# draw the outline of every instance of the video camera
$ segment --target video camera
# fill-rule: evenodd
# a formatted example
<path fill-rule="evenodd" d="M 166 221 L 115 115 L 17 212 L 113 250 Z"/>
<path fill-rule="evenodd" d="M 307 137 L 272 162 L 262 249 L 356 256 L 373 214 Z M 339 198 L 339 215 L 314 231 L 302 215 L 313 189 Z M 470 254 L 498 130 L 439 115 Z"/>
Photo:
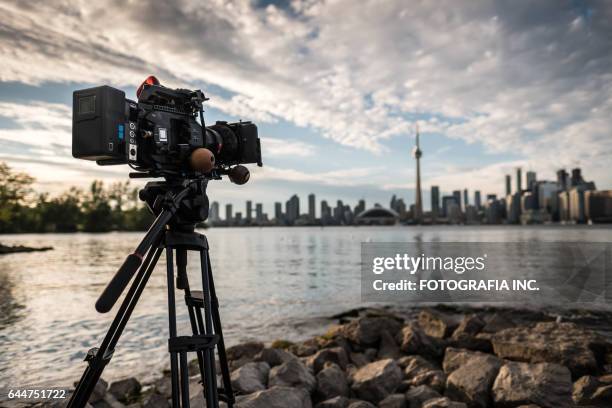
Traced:
<path fill-rule="evenodd" d="M 99 165 L 129 164 L 136 172 L 130 177 L 164 177 L 168 179 L 220 178 L 222 174 L 228 174 L 231 181 L 242 185 L 249 179 L 249 172 L 242 164 L 255 163 L 262 167 L 260 142 L 256 125 L 250 122 L 217 122 L 211 126 L 205 127 L 203 115 L 203 104 L 207 99 L 201 90 L 173 89 L 163 87 L 155 77 L 149 76 L 137 90 L 137 102 L 127 99 L 123 91 L 107 86 L 78 90 L 73 93 L 73 118 L 72 153 L 75 158 L 93 160 Z"/>

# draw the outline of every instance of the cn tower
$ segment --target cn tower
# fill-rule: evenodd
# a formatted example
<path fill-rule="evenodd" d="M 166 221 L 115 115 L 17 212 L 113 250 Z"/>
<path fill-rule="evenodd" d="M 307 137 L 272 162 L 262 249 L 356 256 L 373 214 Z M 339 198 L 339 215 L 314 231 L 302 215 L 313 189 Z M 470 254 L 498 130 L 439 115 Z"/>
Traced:
<path fill-rule="evenodd" d="M 421 156 L 422 158 L 422 152 L 420 148 L 419 139 L 419 128 L 417 122 L 416 129 L 416 144 L 413 150 L 413 155 L 416 160 L 416 193 L 414 209 L 414 221 L 419 224 L 423 222 L 422 196 L 421 189 L 420 161 Z"/>

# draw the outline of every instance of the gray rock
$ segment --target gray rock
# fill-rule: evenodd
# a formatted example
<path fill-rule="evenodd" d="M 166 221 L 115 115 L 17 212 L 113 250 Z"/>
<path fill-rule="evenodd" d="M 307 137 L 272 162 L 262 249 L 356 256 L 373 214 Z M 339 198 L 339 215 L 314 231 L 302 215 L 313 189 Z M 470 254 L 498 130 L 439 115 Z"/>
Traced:
<path fill-rule="evenodd" d="M 474 336 L 480 332 L 486 325 L 485 321 L 475 314 L 465 316 L 459 325 L 454 331 L 452 337 L 455 338 L 459 338 L 466 335 L 470 336 Z"/>
<path fill-rule="evenodd" d="M 153 388 L 155 392 L 165 396 L 169 398 L 171 397 L 172 388 L 171 381 L 171 377 L 167 376 L 163 376 L 155 381 L 153 384 Z"/>
<path fill-rule="evenodd" d="M 410 386 L 428 385 L 440 392 L 444 390 L 446 381 L 446 376 L 439 366 L 420 356 L 409 356 L 401 358 L 400 365 L 404 366 L 404 372 L 406 380 Z"/>
<path fill-rule="evenodd" d="M 239 399 L 235 405 L 235 408 L 312 408 L 312 403 L 309 394 L 305 389 L 280 386 L 272 386 L 271 388 L 250 394 Z"/>
<path fill-rule="evenodd" d="M 267 384 L 268 376 L 270 371 L 270 367 L 267 362 L 251 362 L 245 364 L 231 373 L 231 381 L 233 390 L 238 393 L 243 394 L 248 394 L 265 389 Z"/>
<path fill-rule="evenodd" d="M 106 381 L 101 378 L 100 378 L 96 384 L 88 402 L 92 404 L 101 400 L 107 391 L 108 385 Z"/>
<path fill-rule="evenodd" d="M 393 392 L 402 380 L 403 376 L 400 368 L 394 360 L 390 359 L 375 361 L 363 367 L 356 371 L 352 378 L 352 389 L 359 398 L 365 400 L 376 403 L 380 401 Z"/>
<path fill-rule="evenodd" d="M 447 379 L 445 395 L 453 400 L 465 402 L 471 407 L 476 407 L 485 408 L 490 406 L 490 391 L 502 364 L 501 360 L 494 356 L 480 353 L 476 353 L 464 352 L 473 355 L 466 363 L 461 365 L 450 374 Z"/>
<path fill-rule="evenodd" d="M 422 310 L 418 316 L 418 326 L 429 336 L 437 338 L 445 338 L 451 335 L 458 326 L 459 324 L 457 317 L 430 310 Z"/>
<path fill-rule="evenodd" d="M 126 379 L 121 380 L 111 383 L 111 384 L 108 390 L 108 393 L 112 394 L 116 399 L 122 402 L 127 402 L 133 399 L 139 395 L 141 388 L 141 384 L 135 378 L 131 377 Z"/>
<path fill-rule="evenodd" d="M 360 367 L 367 364 L 371 362 L 371 360 L 363 353 L 353 353 L 353 352 L 349 354 L 349 361 L 353 364 L 358 367 Z"/>
<path fill-rule="evenodd" d="M 329 362 L 328 365 L 319 372 L 316 377 L 317 381 L 317 395 L 320 400 L 327 400 L 339 396 L 348 397 L 350 392 L 349 385 L 345 374 L 339 366 Z"/>
<path fill-rule="evenodd" d="M 601 382 L 599 379 L 591 376 L 583 376 L 574 383 L 573 388 L 572 398 L 575 404 L 581 406 L 592 406 L 607 407 L 612 406 L 612 385 Z"/>
<path fill-rule="evenodd" d="M 511 328 L 517 325 L 510 318 L 503 314 L 499 313 L 496 313 L 491 316 L 485 318 L 485 326 L 481 329 L 481 333 L 496 333 L 503 330 Z"/>
<path fill-rule="evenodd" d="M 387 331 L 383 331 L 381 334 L 379 348 L 377 355 L 379 359 L 383 359 L 387 358 L 398 359 L 401 354 L 400 349 L 393 336 Z"/>
<path fill-rule="evenodd" d="M 465 403 L 452 401 L 446 397 L 439 397 L 441 398 L 432 399 L 425 402 L 422 406 L 422 408 L 467 408 L 467 405 Z"/>
<path fill-rule="evenodd" d="M 419 385 L 421 386 L 414 387 L 408 390 L 405 394 L 405 398 L 408 403 L 408 408 L 421 408 L 424 402 L 429 400 L 438 398 L 443 397 L 432 388 L 426 385 Z"/>
<path fill-rule="evenodd" d="M 501 368 L 493 385 L 492 394 L 496 406 L 503 407 L 512 407 L 523 404 L 535 404 L 545 408 L 557 408 L 572 407 L 572 389 L 571 374 L 568 368 L 557 364 L 545 363 L 531 364 L 519 362 L 506 362 Z"/>
<path fill-rule="evenodd" d="M 297 360 L 291 360 L 271 369 L 269 375 L 269 386 L 284 386 L 300 388 L 306 389 L 308 393 L 312 393 L 316 387 L 316 379 L 314 376 L 302 362 L 296 359 Z"/>
<path fill-rule="evenodd" d="M 378 407 L 381 408 L 407 408 L 408 406 L 404 394 L 391 394 L 381 401 L 379 402 Z"/>
<path fill-rule="evenodd" d="M 602 337 L 595 333 L 579 327 L 575 324 L 570 322 L 541 322 L 532 327 L 518 327 L 504 330 L 492 336 L 492 343 L 495 354 L 502 358 L 533 363 L 548 362 L 560 364 L 567 366 L 575 378 L 594 373 L 598 371 L 598 357 L 602 358 L 608 345 Z"/>
<path fill-rule="evenodd" d="M 430 355 L 428 356 L 439 357 L 443 354 L 444 348 L 444 341 L 440 339 L 429 336 L 416 325 L 409 325 L 404 327 L 399 335 L 401 349 L 404 353 L 411 354 Z"/>
<path fill-rule="evenodd" d="M 343 396 L 336 396 L 336 397 L 329 399 L 328 399 L 317 404 L 316 404 L 315 408 L 346 408 L 348 407 L 350 402 L 348 398 Z"/>
<path fill-rule="evenodd" d="M 146 398 L 143 404 L 143 408 L 169 408 L 170 406 L 168 400 L 169 399 L 164 396 L 157 393 L 153 393 Z"/>
<path fill-rule="evenodd" d="M 491 355 L 489 354 L 476 351 L 467 350 L 463 349 L 459 349 L 448 347 L 445 351 L 442 367 L 444 371 L 448 374 L 455 370 L 461 366 L 469 362 L 470 360 L 475 359 L 491 357 Z"/>
<path fill-rule="evenodd" d="M 311 367 L 316 374 L 324 367 L 325 363 L 331 362 L 337 364 L 342 370 L 346 369 L 348 362 L 348 356 L 344 348 L 340 347 L 336 347 L 330 348 L 323 349 L 317 352 L 311 356 L 307 359 L 307 366 Z"/>
<path fill-rule="evenodd" d="M 402 323 L 391 317 L 363 317 L 349 323 L 343 327 L 342 335 L 353 343 L 364 346 L 377 344 L 383 331 L 387 331 L 394 337 L 402 327 Z"/>
<path fill-rule="evenodd" d="M 270 367 L 274 367 L 282 364 L 292 359 L 298 358 L 293 354 L 287 351 L 282 349 L 272 348 L 265 348 L 255 357 L 255 361 L 262 361 L 267 363 Z"/>
<path fill-rule="evenodd" d="M 264 344 L 260 342 L 247 342 L 227 348 L 226 353 L 230 368 L 231 369 L 235 369 L 249 362 L 253 361 L 256 356 L 264 349 Z"/>

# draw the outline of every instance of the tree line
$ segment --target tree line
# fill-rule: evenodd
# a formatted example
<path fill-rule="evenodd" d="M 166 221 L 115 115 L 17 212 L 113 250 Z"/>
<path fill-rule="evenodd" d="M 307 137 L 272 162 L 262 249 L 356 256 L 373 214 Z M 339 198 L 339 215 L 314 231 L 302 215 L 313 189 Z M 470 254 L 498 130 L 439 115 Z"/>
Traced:
<path fill-rule="evenodd" d="M 154 218 L 138 198 L 138 189 L 130 185 L 129 181 L 106 185 L 101 181 L 93 181 L 88 190 L 72 187 L 55 197 L 47 193 L 36 193 L 32 187 L 35 179 L 28 174 L 14 171 L 5 163 L 0 162 L 0 233 L 61 232 L 104 232 L 116 230 L 129 231 L 146 230 Z"/>

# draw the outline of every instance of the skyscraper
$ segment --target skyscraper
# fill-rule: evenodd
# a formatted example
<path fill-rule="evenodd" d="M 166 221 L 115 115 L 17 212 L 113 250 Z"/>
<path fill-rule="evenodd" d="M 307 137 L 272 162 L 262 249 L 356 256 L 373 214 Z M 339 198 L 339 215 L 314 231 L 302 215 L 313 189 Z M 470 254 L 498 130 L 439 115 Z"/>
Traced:
<path fill-rule="evenodd" d="M 263 216 L 263 208 L 262 203 L 256 203 L 255 209 L 256 217 L 255 215 L 255 220 L 259 223 L 263 222 L 264 217 Z"/>
<path fill-rule="evenodd" d="M 214 200 L 210 206 L 209 213 L 209 220 L 213 223 L 217 222 L 220 220 L 220 216 L 219 211 L 220 213 L 220 207 L 218 202 Z"/>
<path fill-rule="evenodd" d="M 520 194 L 522 190 L 522 176 L 521 169 L 522 168 L 518 167 L 516 169 L 516 192 Z"/>
<path fill-rule="evenodd" d="M 432 216 L 435 217 L 439 215 L 440 215 L 440 196 L 439 187 L 437 186 L 431 186 L 431 206 Z"/>
<path fill-rule="evenodd" d="M 280 202 L 275 202 L 275 218 L 277 223 L 281 222 L 283 218 L 282 207 L 282 203 Z"/>
<path fill-rule="evenodd" d="M 454 190 L 452 194 L 455 200 L 455 204 L 458 206 L 459 210 L 461 210 L 461 190 Z M 446 215 L 448 216 L 448 211 Z"/>
<path fill-rule="evenodd" d="M 322 200 L 321 203 L 321 223 L 325 225 L 326 224 L 330 223 L 331 219 L 331 209 L 328 204 L 326 200 Z"/>
<path fill-rule="evenodd" d="M 289 224 L 293 224 L 299 217 L 300 213 L 299 206 L 299 197 L 294 194 L 286 203 L 286 219 Z"/>
<path fill-rule="evenodd" d="M 474 194 L 474 204 L 477 209 L 480 210 L 482 205 L 481 204 L 481 192 L 478 190 L 476 190 Z"/>
<path fill-rule="evenodd" d="M 463 192 L 463 206 L 464 210 L 466 209 L 469 204 L 469 202 L 468 189 L 464 189 Z"/>
<path fill-rule="evenodd" d="M 246 208 L 245 219 L 248 221 L 246 222 L 251 221 L 252 213 L 252 201 L 248 200 L 246 202 Z"/>
<path fill-rule="evenodd" d="M 413 154 L 416 160 L 416 180 L 415 203 L 415 212 L 414 216 L 415 222 L 419 223 L 422 222 L 422 217 L 423 213 L 422 208 L 421 183 L 420 166 L 420 159 L 422 156 L 422 152 L 420 148 L 419 137 L 419 129 L 417 123 L 416 130 L 416 144 L 413 150 Z"/>
<path fill-rule="evenodd" d="M 315 195 L 316 194 L 312 193 L 308 195 L 308 215 L 311 222 L 315 220 L 315 208 L 316 202 Z"/>
<path fill-rule="evenodd" d="M 568 176 L 568 174 L 565 169 L 561 169 L 557 171 L 557 182 L 559 190 L 565 190 L 569 187 L 567 182 Z"/>
<path fill-rule="evenodd" d="M 535 188 L 536 178 L 536 173 L 532 171 L 527 171 L 526 173 L 526 177 L 527 189 L 532 190 Z"/>
<path fill-rule="evenodd" d="M 507 196 L 511 194 L 511 174 L 510 176 L 509 174 L 505 176 L 505 195 Z"/>
<path fill-rule="evenodd" d="M 233 219 L 233 215 L 232 204 L 226 204 L 225 209 L 225 218 L 226 222 L 231 222 Z"/>

